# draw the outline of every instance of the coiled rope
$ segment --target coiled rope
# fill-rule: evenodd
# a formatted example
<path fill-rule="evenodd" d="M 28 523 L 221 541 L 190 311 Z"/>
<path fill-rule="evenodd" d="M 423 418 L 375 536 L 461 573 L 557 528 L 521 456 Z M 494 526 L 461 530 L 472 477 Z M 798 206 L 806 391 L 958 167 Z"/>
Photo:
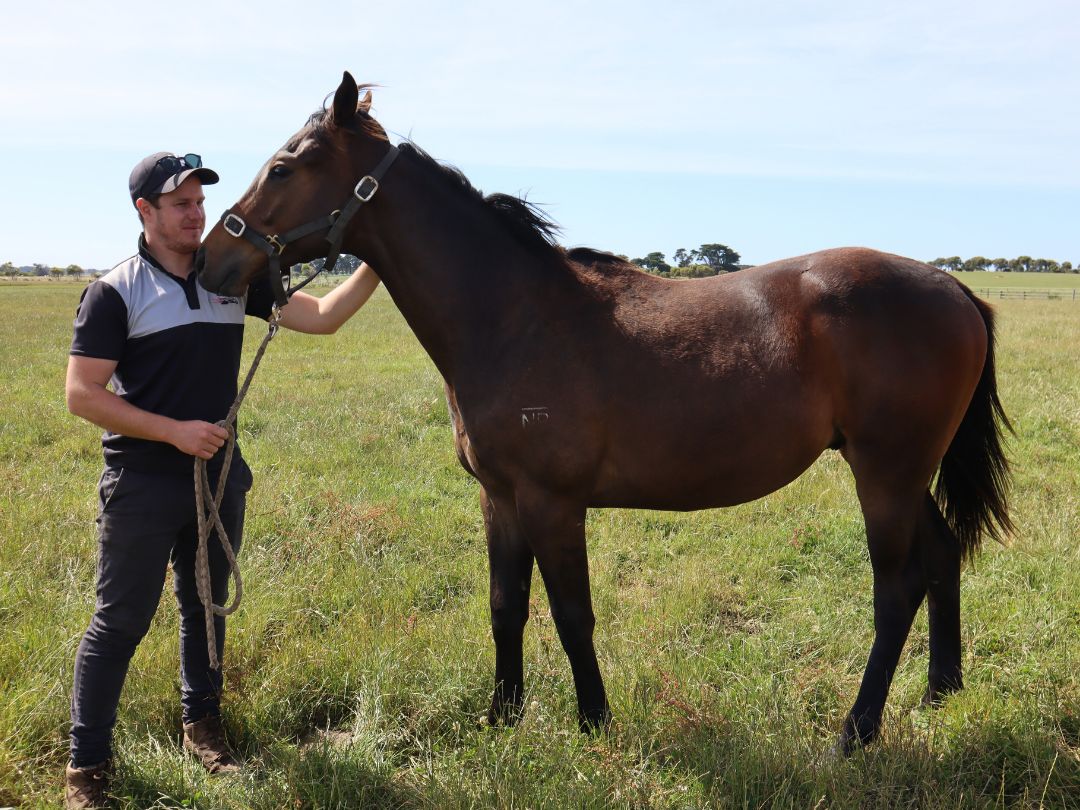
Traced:
<path fill-rule="evenodd" d="M 198 595 L 204 609 L 210 666 L 214 669 L 220 669 L 220 662 L 217 655 L 214 616 L 228 616 L 235 612 L 241 602 L 243 587 L 241 575 L 234 551 L 222 522 L 219 512 L 236 443 L 236 416 L 269 343 L 277 332 L 281 314 L 276 303 L 272 308 L 268 331 L 257 351 L 250 368 L 234 402 L 225 418 L 215 424 L 226 429 L 229 434 L 225 447 L 225 454 L 218 480 L 217 493 L 212 491 L 207 470 L 207 460 L 195 458 L 194 475 L 198 533 L 195 567 L 195 576 Z M 229 575 L 235 583 L 233 601 L 227 606 L 215 605 L 213 598 L 208 556 L 208 537 L 215 528 L 230 567 Z"/>

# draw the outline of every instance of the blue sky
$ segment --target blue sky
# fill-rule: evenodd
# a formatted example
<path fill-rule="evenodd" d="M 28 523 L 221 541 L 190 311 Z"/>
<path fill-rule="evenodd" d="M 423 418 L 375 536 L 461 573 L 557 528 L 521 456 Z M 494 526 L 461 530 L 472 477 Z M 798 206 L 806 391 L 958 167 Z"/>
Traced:
<path fill-rule="evenodd" d="M 193 0 L 184 4 L 38 2 L 7 9 L 0 39 L 0 260 L 106 268 L 131 254 L 139 227 L 127 195 L 127 173 L 143 155 L 160 150 L 199 152 L 224 180 L 207 190 L 210 221 L 238 197 L 263 162 L 335 88 L 345 68 L 361 81 L 376 82 L 374 114 L 393 135 L 411 137 L 435 157 L 458 166 L 484 192 L 526 193 L 562 225 L 564 245 L 584 244 L 633 256 L 723 241 L 753 264 L 837 245 L 862 244 L 927 260 L 941 255 L 1034 256 L 1080 263 L 1080 6 L 1074 2 L 784 0 L 780 2 L 581 2 L 349 3 L 209 3 Z"/>

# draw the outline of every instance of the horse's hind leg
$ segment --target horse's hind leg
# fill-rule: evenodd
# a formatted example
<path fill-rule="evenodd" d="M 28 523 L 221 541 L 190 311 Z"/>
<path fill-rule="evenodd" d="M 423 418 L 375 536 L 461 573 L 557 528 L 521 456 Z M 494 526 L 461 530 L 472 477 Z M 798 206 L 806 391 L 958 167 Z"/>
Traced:
<path fill-rule="evenodd" d="M 961 553 L 959 541 L 947 524 L 931 495 L 928 491 L 925 495 L 918 535 L 924 573 L 928 594 L 929 639 L 930 654 L 928 688 L 923 700 L 924 704 L 937 703 L 947 694 L 963 688 L 962 675 L 960 611 L 960 585 Z"/>
<path fill-rule="evenodd" d="M 528 617 L 529 601 L 533 564 L 533 554 L 520 528 L 513 500 L 494 497 L 482 489 L 481 500 L 488 545 L 490 581 L 490 604 L 492 631 L 496 649 L 495 686 L 489 713 L 489 721 L 493 724 L 499 721 L 514 723 L 520 715 L 523 696 L 523 633 Z"/>
<path fill-rule="evenodd" d="M 865 520 L 873 573 L 875 637 L 856 701 L 847 718 L 840 739 L 841 750 L 847 755 L 858 746 L 867 744 L 876 736 L 892 679 L 915 614 L 926 593 L 924 574 L 916 538 L 921 506 L 921 493 L 907 494 L 881 480 L 867 480 L 872 476 L 861 474 L 854 464 L 857 488 Z"/>

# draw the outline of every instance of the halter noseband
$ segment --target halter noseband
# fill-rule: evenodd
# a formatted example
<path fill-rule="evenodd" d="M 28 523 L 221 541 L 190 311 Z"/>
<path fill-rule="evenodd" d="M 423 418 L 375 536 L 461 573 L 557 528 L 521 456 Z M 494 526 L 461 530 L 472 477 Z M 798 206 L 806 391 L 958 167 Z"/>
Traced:
<path fill-rule="evenodd" d="M 267 254 L 271 287 L 274 294 L 276 307 L 280 309 L 287 304 L 292 293 L 300 289 L 322 272 L 332 271 L 339 257 L 346 226 L 363 205 L 372 199 L 379 187 L 380 180 L 399 154 L 397 147 L 391 145 L 387 153 L 373 171 L 360 179 L 343 208 L 279 235 L 263 235 L 250 228 L 240 216 L 227 209 L 220 219 L 224 231 L 235 238 L 243 238 Z M 324 229 L 328 230 L 326 238 L 330 245 L 323 267 L 296 286 L 286 290 L 282 280 L 284 275 L 280 266 L 280 257 L 289 243 Z"/>

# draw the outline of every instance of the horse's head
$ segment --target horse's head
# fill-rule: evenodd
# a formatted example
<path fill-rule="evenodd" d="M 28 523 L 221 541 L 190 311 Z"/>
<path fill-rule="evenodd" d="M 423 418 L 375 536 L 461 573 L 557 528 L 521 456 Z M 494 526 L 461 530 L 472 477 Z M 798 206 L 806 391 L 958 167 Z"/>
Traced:
<path fill-rule="evenodd" d="M 371 94 L 369 89 L 361 100 L 360 89 L 351 75 L 346 71 L 329 108 L 315 113 L 264 165 L 244 195 L 211 230 L 198 253 L 196 265 L 204 288 L 230 295 L 242 294 L 250 283 L 268 271 L 268 256 L 276 255 L 281 267 L 326 256 L 329 248 L 327 239 L 332 212 L 345 208 L 347 202 L 374 192 L 370 185 L 357 185 L 387 153 L 388 141 L 384 130 L 369 114 Z"/>

